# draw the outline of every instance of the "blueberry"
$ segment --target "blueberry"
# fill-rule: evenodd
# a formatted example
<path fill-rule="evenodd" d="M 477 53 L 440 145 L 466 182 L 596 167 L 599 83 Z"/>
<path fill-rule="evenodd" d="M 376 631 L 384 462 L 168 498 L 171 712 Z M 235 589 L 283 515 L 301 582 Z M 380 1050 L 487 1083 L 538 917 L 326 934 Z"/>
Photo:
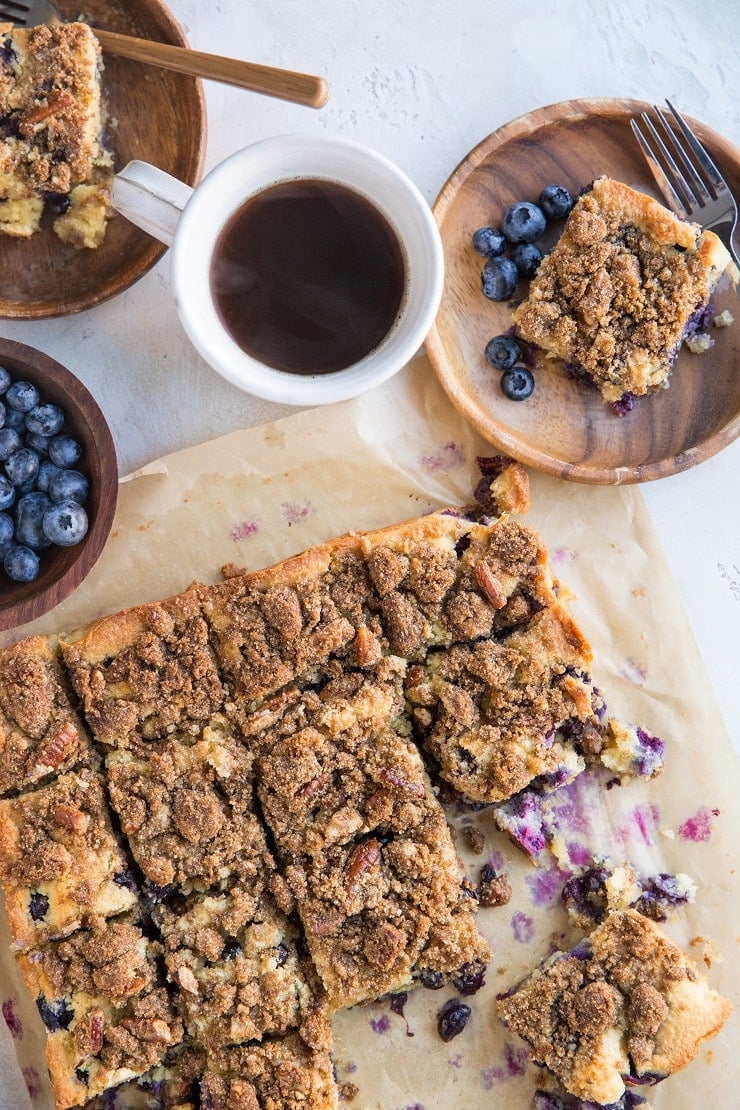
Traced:
<path fill-rule="evenodd" d="M 134 873 L 131 869 L 127 868 L 113 875 L 113 880 L 115 884 L 135 894 L 138 894 L 138 887 Z"/>
<path fill-rule="evenodd" d="M 46 999 L 42 993 L 36 998 L 36 1003 L 43 1021 L 50 1032 L 56 1032 L 62 1029 L 68 1029 L 74 1017 L 74 1011 L 63 998 L 50 1003 Z"/>
<path fill-rule="evenodd" d="M 35 921 L 43 920 L 47 913 L 49 908 L 49 898 L 45 895 L 39 892 L 32 892 L 30 897 L 29 906 L 30 917 Z"/>
<path fill-rule="evenodd" d="M 0 429 L 5 425 L 6 415 L 6 408 L 5 404 L 0 402 Z"/>
<path fill-rule="evenodd" d="M 502 230 L 507 239 L 513 243 L 532 242 L 544 232 L 546 225 L 545 215 L 541 208 L 531 202 L 521 201 L 513 204 L 507 208 L 502 221 Z"/>
<path fill-rule="evenodd" d="M 48 209 L 54 217 L 58 217 L 64 215 L 69 209 L 71 202 L 70 194 L 49 191 L 44 193 L 43 199 Z"/>
<path fill-rule="evenodd" d="M 62 469 L 48 459 L 45 459 L 40 462 L 39 469 L 36 479 L 36 489 L 42 492 L 48 493 L 51 481 L 54 476 L 63 473 Z"/>
<path fill-rule="evenodd" d="M 226 960 L 232 960 L 242 953 L 243 949 L 239 941 L 234 937 L 227 937 L 221 954 L 222 958 Z"/>
<path fill-rule="evenodd" d="M 5 395 L 7 405 L 14 409 L 23 413 L 27 413 L 37 405 L 39 401 L 39 393 L 35 386 L 30 382 L 18 380 L 12 383 L 8 388 Z"/>
<path fill-rule="evenodd" d="M 443 1041 L 448 1042 L 461 1033 L 467 1024 L 472 1012 L 470 1007 L 456 999 L 451 999 L 443 1006 L 438 1015 L 437 1023 L 439 1034 Z"/>
<path fill-rule="evenodd" d="M 481 282 L 483 293 L 489 299 L 497 301 L 503 301 L 511 299 L 516 291 L 518 280 L 518 272 L 516 266 L 510 259 L 503 257 L 494 257 L 487 260 L 482 271 Z"/>
<path fill-rule="evenodd" d="M 82 446 L 73 438 L 65 434 L 60 434 L 52 438 L 48 446 L 49 456 L 54 463 L 60 467 L 65 468 L 73 467 L 82 457 Z"/>
<path fill-rule="evenodd" d="M 486 360 L 496 369 L 505 370 L 510 368 L 517 362 L 521 353 L 519 344 L 511 336 L 503 335 L 498 335 L 488 342 L 485 349 Z"/>
<path fill-rule="evenodd" d="M 424 988 L 430 990 L 437 990 L 443 987 L 445 983 L 445 979 L 441 972 L 432 970 L 424 967 L 419 974 L 419 981 Z"/>
<path fill-rule="evenodd" d="M 15 529 L 13 518 L 4 512 L 0 512 L 0 557 L 4 557 L 7 551 L 12 544 L 14 539 Z"/>
<path fill-rule="evenodd" d="M 7 390 L 12 381 L 11 376 L 5 368 L 0 366 L 0 395 L 4 394 Z"/>
<path fill-rule="evenodd" d="M 501 378 L 501 390 L 507 398 L 514 401 L 522 401 L 529 397 L 534 389 L 534 378 L 530 370 L 523 366 L 516 366 L 505 371 Z"/>
<path fill-rule="evenodd" d="M 46 494 L 37 490 L 24 496 L 18 501 L 16 509 L 16 524 L 15 537 L 17 543 L 38 550 L 48 547 L 51 541 L 46 535 L 43 529 L 43 516 L 52 506 L 51 498 Z"/>
<path fill-rule="evenodd" d="M 11 481 L 4 475 L 0 474 L 0 511 L 10 508 L 14 503 L 16 496 L 16 490 Z"/>
<path fill-rule="evenodd" d="M 551 219 L 561 219 L 568 215 L 574 206 L 575 201 L 568 189 L 561 185 L 552 184 L 545 187 L 540 194 L 539 203 L 546 216 Z"/>
<path fill-rule="evenodd" d="M 64 412 L 58 405 L 50 403 L 39 403 L 26 413 L 26 427 L 29 432 L 45 436 L 53 436 L 59 433 L 64 423 Z"/>
<path fill-rule="evenodd" d="M 511 251 L 511 259 L 515 264 L 520 276 L 525 279 L 531 279 L 535 274 L 543 258 L 543 252 L 534 243 L 520 243 Z"/>
<path fill-rule="evenodd" d="M 6 412 L 4 429 L 13 430 L 20 434 L 25 434 L 25 413 L 20 410 L 11 408 L 6 406 Z"/>
<path fill-rule="evenodd" d="M 15 486 L 22 486 L 27 483 L 33 483 L 38 473 L 40 461 L 37 453 L 25 447 L 21 447 L 12 454 L 5 462 L 5 473 Z"/>
<path fill-rule="evenodd" d="M 276 961 L 277 967 L 283 967 L 287 961 L 290 953 L 288 948 L 284 943 L 280 942 L 276 947 Z"/>
<path fill-rule="evenodd" d="M 475 250 L 484 257 L 494 257 L 502 254 L 507 246 L 507 241 L 503 234 L 497 229 L 493 227 L 481 227 L 475 231 L 472 237 L 472 244 Z"/>
<path fill-rule="evenodd" d="M 51 542 L 60 546 L 72 546 L 80 542 L 86 534 L 88 529 L 88 522 L 87 515 L 83 507 L 74 501 L 67 499 L 54 504 L 45 513 L 42 521 L 44 533 Z"/>
<path fill-rule="evenodd" d="M 468 996 L 477 993 L 485 983 L 485 966 L 469 963 L 463 965 L 456 974 L 452 976 L 452 981 L 461 994 Z"/>
<path fill-rule="evenodd" d="M 89 493 L 89 481 L 83 474 L 76 470 L 69 470 L 61 469 L 50 479 L 48 491 L 52 501 L 72 500 L 80 504 L 84 503 Z"/>
<path fill-rule="evenodd" d="M 14 452 L 20 449 L 22 445 L 22 441 L 17 431 L 6 425 L 0 431 L 0 461 L 4 462 L 11 457 Z"/>
<path fill-rule="evenodd" d="M 37 554 L 29 548 L 21 545 L 12 545 L 4 556 L 3 566 L 8 577 L 17 582 L 31 582 L 37 577 L 39 569 L 39 559 Z"/>
<path fill-rule="evenodd" d="M 41 456 L 48 456 L 48 447 L 51 437 L 35 433 L 28 433 L 25 438 L 25 445 L 35 451 Z"/>

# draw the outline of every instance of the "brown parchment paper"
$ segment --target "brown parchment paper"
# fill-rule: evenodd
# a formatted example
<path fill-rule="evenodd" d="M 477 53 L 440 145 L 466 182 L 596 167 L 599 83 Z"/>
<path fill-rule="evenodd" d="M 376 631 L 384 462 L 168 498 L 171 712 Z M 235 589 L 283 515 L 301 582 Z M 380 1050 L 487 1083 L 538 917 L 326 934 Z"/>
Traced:
<path fill-rule="evenodd" d="M 177 592 L 192 580 L 217 581 L 223 563 L 257 569 L 346 530 L 380 527 L 449 504 L 469 504 L 477 475 L 475 457 L 493 453 L 448 403 L 425 359 L 421 356 L 384 388 L 342 405 L 300 413 L 261 428 L 240 432 L 163 459 L 123 482 L 113 532 L 101 559 L 81 588 L 50 615 L 3 638 L 7 643 L 29 632 L 70 631 L 103 613 Z M 666 928 L 693 955 L 718 991 L 740 1005 L 740 902 L 735 873 L 739 828 L 740 775 L 736 759 L 678 595 L 637 487 L 585 487 L 531 474 L 533 507 L 526 520 L 544 535 L 556 573 L 576 594 L 571 609 L 595 648 L 594 674 L 613 715 L 638 724 L 668 741 L 667 768 L 657 780 L 590 794 L 580 818 L 578 799 L 571 807 L 570 822 L 595 849 L 632 862 L 645 873 L 684 871 L 698 884 L 696 904 L 679 912 Z M 436 1013 L 455 990 L 414 990 L 403 1007 L 386 999 L 335 1016 L 336 1064 L 339 1081 L 356 1085 L 352 1110 L 423 1110 L 464 1107 L 529 1107 L 536 1071 L 526 1060 L 522 1045 L 493 1015 L 493 996 L 529 970 L 555 944 L 575 941 L 556 899 L 563 880 L 554 863 L 535 869 L 495 828 L 489 811 L 450 814 L 456 829 L 472 823 L 485 834 L 485 850 L 474 856 L 460 833 L 457 842 L 472 879 L 488 859 L 507 868 L 514 890 L 509 906 L 479 910 L 478 922 L 494 949 L 485 987 L 467 1001 L 473 1012 L 465 1032 L 447 1044 L 436 1033 Z M 15 1085 L 19 1066 L 39 1108 L 51 1107 L 44 1069 L 40 1021 L 19 982 L 3 933 L 0 937 L 0 996 L 8 1030 L 0 1030 L 0 1109 L 21 1107 Z M 645 1094 L 656 1109 L 689 1110 L 737 1105 L 740 1073 L 737 1011 L 720 1035 L 704 1047 L 691 1067 Z"/>

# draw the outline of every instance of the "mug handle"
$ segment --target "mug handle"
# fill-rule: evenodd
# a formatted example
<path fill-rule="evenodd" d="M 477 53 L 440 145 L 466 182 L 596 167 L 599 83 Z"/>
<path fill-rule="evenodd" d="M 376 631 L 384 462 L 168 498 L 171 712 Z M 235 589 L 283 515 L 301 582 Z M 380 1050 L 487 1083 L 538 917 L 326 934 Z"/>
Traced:
<path fill-rule="evenodd" d="M 132 160 L 112 178 L 111 201 L 116 210 L 136 225 L 167 245 L 171 246 L 182 211 L 193 193 L 192 188 L 173 176 L 147 162 Z"/>

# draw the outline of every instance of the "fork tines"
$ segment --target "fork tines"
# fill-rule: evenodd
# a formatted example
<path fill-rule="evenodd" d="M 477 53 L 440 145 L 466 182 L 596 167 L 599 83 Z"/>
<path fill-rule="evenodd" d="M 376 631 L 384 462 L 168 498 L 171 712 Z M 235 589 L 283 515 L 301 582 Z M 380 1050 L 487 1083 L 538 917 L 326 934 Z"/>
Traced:
<path fill-rule="evenodd" d="M 716 200 L 726 190 L 726 186 L 717 167 L 681 114 L 670 101 L 666 100 L 672 119 L 657 105 L 653 107 L 660 131 L 647 112 L 641 113 L 641 121 L 649 133 L 654 145 L 652 149 L 646 141 L 636 121 L 632 120 L 632 128 L 639 143 L 654 172 L 659 172 L 663 183 L 682 207 L 690 212 L 696 207 L 703 207 L 709 199 Z M 657 160 L 655 148 L 664 162 L 663 167 Z M 687 151 L 687 143 L 695 160 L 691 159 Z"/>
<path fill-rule="evenodd" d="M 0 22 L 7 21 L 15 24 L 24 25 L 27 21 L 29 10 L 28 4 L 20 2 L 16 0 L 3 0 L 0 4 Z"/>

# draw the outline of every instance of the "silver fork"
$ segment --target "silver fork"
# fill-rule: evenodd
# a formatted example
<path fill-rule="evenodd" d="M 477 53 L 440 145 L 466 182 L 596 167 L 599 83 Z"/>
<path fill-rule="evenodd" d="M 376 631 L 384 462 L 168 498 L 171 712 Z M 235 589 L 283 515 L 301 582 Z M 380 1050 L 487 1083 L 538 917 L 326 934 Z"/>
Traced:
<path fill-rule="evenodd" d="M 654 106 L 658 128 L 647 111 L 640 114 L 640 119 L 649 136 L 645 135 L 636 119 L 631 119 L 631 127 L 662 193 L 672 210 L 715 232 L 729 250 L 736 264 L 740 267 L 740 238 L 738 234 L 738 207 L 730 189 L 713 160 L 685 119 L 671 103 L 666 100 L 671 116 L 658 106 Z"/>
<path fill-rule="evenodd" d="M 222 57 L 164 43 L 153 42 L 95 28 L 95 34 L 101 46 L 106 52 L 201 78 L 219 81 L 266 95 L 315 108 L 322 107 L 328 96 L 328 85 L 324 78 L 237 59 Z M 63 22 L 61 14 L 51 0 L 0 0 L 0 22 L 8 22 L 20 27 Z"/>

